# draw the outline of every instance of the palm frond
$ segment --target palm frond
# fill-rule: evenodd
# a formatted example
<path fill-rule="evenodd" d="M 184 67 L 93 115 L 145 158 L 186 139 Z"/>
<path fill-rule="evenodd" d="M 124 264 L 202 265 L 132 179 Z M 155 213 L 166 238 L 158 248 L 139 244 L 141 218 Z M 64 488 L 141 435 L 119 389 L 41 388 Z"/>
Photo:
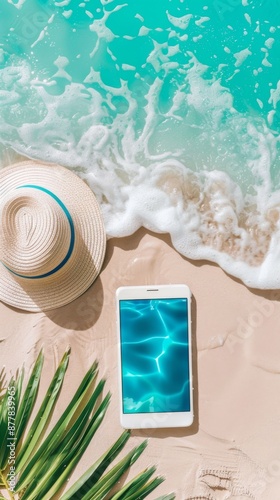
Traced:
<path fill-rule="evenodd" d="M 8 457 L 8 442 L 9 444 L 8 438 L 13 436 L 9 436 L 8 425 L 8 409 L 9 393 L 7 389 L 2 399 L 1 404 L 0 427 L 0 435 L 3 443 L 0 449 L 0 470 L 4 469 L 7 463 Z M 13 378 L 11 382 L 12 384 Z"/>
<path fill-rule="evenodd" d="M 0 447 L 0 470 L 4 469 L 7 466 L 8 458 L 10 454 L 10 446 L 16 444 L 16 414 L 19 403 L 19 400 L 22 388 L 23 376 L 24 373 L 22 369 L 21 372 L 11 379 L 6 390 L 1 399 L 0 406 L 0 435 L 4 442 L 6 442 L 6 447 Z"/>
<path fill-rule="evenodd" d="M 109 498 L 113 500 L 142 500 L 163 481 L 162 477 L 152 477 L 156 470 L 153 466 L 145 470 L 122 487 L 118 487 L 119 480 L 141 455 L 147 446 L 146 441 L 135 447 L 120 460 L 114 463 L 130 437 L 130 431 L 124 431 L 112 446 L 95 461 L 89 468 L 68 490 L 64 491 L 70 476 L 103 421 L 110 402 L 110 393 L 102 397 L 105 381 L 101 379 L 97 384 L 98 365 L 96 361 L 85 375 L 70 402 L 52 429 L 48 432 L 49 421 L 59 396 L 67 369 L 70 355 L 70 349 L 64 355 L 54 375 L 41 405 L 31 421 L 38 393 L 43 364 L 43 353 L 40 352 L 24 390 L 23 385 L 24 370 L 20 371 L 17 376 L 12 378 L 7 387 L 3 387 L 0 399 L 0 484 L 2 495 L 6 489 L 8 494 L 7 499 L 0 495 L 0 500 L 14 499 L 29 500 L 51 500 L 58 495 L 61 500 L 101 500 Z M 9 437 L 15 442 L 15 467 L 17 480 L 14 491 L 8 491 L 9 481 Z M 14 425 L 11 425 L 11 394 L 14 413 Z M 166 495 L 157 500 L 173 500 L 174 495 Z M 4 374 L 0 373 L 3 381 Z"/>
<path fill-rule="evenodd" d="M 142 488 L 147 482 L 153 474 L 155 472 L 156 468 L 155 467 L 151 467 L 139 474 L 128 483 L 115 494 L 110 500 L 122 500 L 128 498 L 130 498 L 134 493 L 139 491 L 139 488 Z"/>
<path fill-rule="evenodd" d="M 104 498 L 111 491 L 115 484 L 119 481 L 122 476 L 132 464 L 136 461 L 147 446 L 147 442 L 145 441 L 136 447 L 130 452 L 118 463 L 108 472 L 101 478 L 95 484 L 88 492 L 83 498 L 83 500 L 100 500 Z"/>
<path fill-rule="evenodd" d="M 126 500 L 143 500 L 148 495 L 164 481 L 164 477 L 156 477 L 142 486 L 136 488 L 136 491 L 132 494 L 129 496 L 123 498 Z"/>
<path fill-rule="evenodd" d="M 40 474 L 39 482 L 37 485 L 37 479 L 34 480 L 33 483 L 23 495 L 22 500 L 34 500 L 38 494 L 38 499 L 43 500 L 49 500 L 55 495 L 66 482 L 70 474 L 82 455 L 102 421 L 104 417 L 109 404 L 110 395 L 107 395 L 100 405 L 90 421 L 80 442 L 81 443 L 76 444 L 68 454 L 62 453 L 57 457 L 59 463 L 56 468 L 53 463 L 50 468 L 54 473 Z M 47 470 L 48 464 L 46 463 L 45 471 Z M 71 429 L 71 436 L 73 431 Z"/>
<path fill-rule="evenodd" d="M 69 359 L 70 351 L 68 350 L 64 355 L 57 369 L 46 394 L 35 418 L 20 450 L 17 457 L 17 470 L 20 471 L 35 450 L 40 438 L 46 427 L 53 408 L 55 404 L 64 379 Z"/>
<path fill-rule="evenodd" d="M 82 497 L 83 493 L 87 492 L 96 483 L 104 472 L 120 452 L 122 450 L 130 436 L 130 431 L 124 431 L 117 441 L 113 445 L 110 449 L 105 452 L 74 484 L 61 498 L 61 500 L 68 500 Z"/>
<path fill-rule="evenodd" d="M 37 477 L 37 474 L 44 462 L 49 459 L 50 454 L 53 454 L 54 450 L 62 441 L 73 417 L 84 400 L 87 395 L 87 391 L 97 374 L 97 363 L 95 362 L 92 367 L 88 370 L 70 403 L 52 430 L 34 455 L 29 461 L 26 467 L 21 471 L 20 478 L 17 484 L 17 489 L 21 488 L 25 488 L 32 478 Z"/>
<path fill-rule="evenodd" d="M 25 391 L 20 404 L 19 405 L 17 411 L 15 425 L 16 423 L 16 436 L 17 442 L 19 442 L 25 429 L 29 419 L 34 406 L 38 390 L 40 379 L 43 363 L 43 354 L 41 351 L 36 361 Z M 22 369 L 22 376 L 24 372 Z"/>

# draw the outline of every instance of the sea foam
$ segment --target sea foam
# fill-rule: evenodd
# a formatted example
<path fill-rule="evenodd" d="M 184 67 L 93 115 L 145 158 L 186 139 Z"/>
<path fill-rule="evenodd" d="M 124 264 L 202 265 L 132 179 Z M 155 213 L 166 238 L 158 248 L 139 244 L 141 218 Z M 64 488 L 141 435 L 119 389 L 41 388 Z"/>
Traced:
<path fill-rule="evenodd" d="M 134 12 L 126 5 L 103 1 L 94 13 L 86 3 L 81 21 L 71 2 L 56 4 L 56 8 L 44 6 L 45 22 L 36 29 L 27 15 L 23 17 L 25 30 L 16 23 L 8 44 L 2 43 L 2 63 L 0 71 L 0 135 L 3 159 L 7 148 L 29 157 L 62 164 L 72 168 L 90 184 L 101 205 L 108 237 L 129 235 L 142 226 L 159 233 L 169 233 L 175 248 L 183 255 L 192 259 L 206 259 L 217 263 L 227 272 L 241 279 L 247 286 L 261 288 L 280 288 L 279 254 L 280 250 L 280 176 L 278 121 L 279 83 L 275 77 L 270 86 L 265 87 L 258 64 L 272 56 L 279 45 L 279 29 L 258 34 L 265 49 L 258 55 L 248 40 L 243 48 L 224 33 L 220 56 L 203 57 L 196 48 L 205 45 L 215 19 L 213 14 L 183 8 L 159 10 L 159 20 L 152 19 L 147 6 Z M 245 94 L 239 99 L 233 79 L 246 76 L 249 63 L 251 83 L 255 77 L 253 100 Z M 255 33 L 254 13 L 250 12 L 250 26 L 246 15 L 244 25 Z M 15 5 L 17 13 L 22 11 L 27 4 L 20 2 Z M 57 44 L 61 27 L 63 31 L 62 48 Z M 83 40 L 89 41 L 86 50 L 82 52 Z M 244 19 L 245 1 L 239 15 Z M 73 37 L 65 43 L 65 37 L 71 32 Z M 129 26 L 124 22 L 129 19 L 134 21 Z M 52 56 L 47 52 L 53 46 Z M 73 39 L 78 29 L 79 37 Z"/>

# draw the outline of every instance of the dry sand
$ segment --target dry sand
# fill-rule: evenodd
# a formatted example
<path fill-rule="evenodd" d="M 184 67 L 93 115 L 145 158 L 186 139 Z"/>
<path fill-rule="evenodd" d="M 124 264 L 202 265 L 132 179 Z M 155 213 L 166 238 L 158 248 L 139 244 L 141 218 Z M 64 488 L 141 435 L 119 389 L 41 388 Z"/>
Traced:
<path fill-rule="evenodd" d="M 195 423 L 190 429 L 135 430 L 125 450 L 130 449 L 145 437 L 149 438 L 148 448 L 132 468 L 128 478 L 148 465 L 157 464 L 159 474 L 166 476 L 166 481 L 149 497 L 154 499 L 164 493 L 175 491 L 177 499 L 245 499 L 278 500 L 280 496 L 280 302 L 280 292 L 250 290 L 241 283 L 227 275 L 218 267 L 206 262 L 189 262 L 174 250 L 167 236 L 160 236 L 141 230 L 130 238 L 108 240 L 106 258 L 101 275 L 84 295 L 69 305 L 47 313 L 28 313 L 19 311 L 0 303 L 0 330 L 1 362 L 10 374 L 24 363 L 28 372 L 43 345 L 45 356 L 44 373 L 39 400 L 68 344 L 72 350 L 69 367 L 61 395 L 59 406 L 53 414 L 53 422 L 70 399 L 82 376 L 96 358 L 100 363 L 100 375 L 107 377 L 106 388 L 112 391 L 112 401 L 103 424 L 72 477 L 71 482 L 92 463 L 94 459 L 118 437 L 122 430 L 118 421 L 117 338 L 115 328 L 115 289 L 122 285 L 187 283 L 193 292 Z"/>

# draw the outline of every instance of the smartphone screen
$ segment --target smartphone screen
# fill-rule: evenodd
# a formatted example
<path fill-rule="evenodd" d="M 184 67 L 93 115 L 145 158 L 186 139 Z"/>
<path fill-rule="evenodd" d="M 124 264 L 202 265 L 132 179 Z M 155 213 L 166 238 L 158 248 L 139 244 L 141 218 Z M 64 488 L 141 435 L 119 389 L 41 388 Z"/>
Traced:
<path fill-rule="evenodd" d="M 183 297 L 173 298 L 143 298 L 119 300 L 119 317 L 121 364 L 122 410 L 123 414 L 140 414 L 189 412 L 191 408 L 190 363 L 190 340 L 189 315 L 190 299 Z"/>

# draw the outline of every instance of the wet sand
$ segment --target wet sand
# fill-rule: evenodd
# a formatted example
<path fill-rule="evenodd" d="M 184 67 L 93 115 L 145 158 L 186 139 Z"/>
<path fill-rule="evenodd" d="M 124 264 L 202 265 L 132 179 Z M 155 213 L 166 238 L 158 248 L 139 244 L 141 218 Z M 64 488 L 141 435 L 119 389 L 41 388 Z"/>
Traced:
<path fill-rule="evenodd" d="M 67 306 L 45 313 L 30 313 L 16 310 L 0 302 L 0 359 L 10 375 L 24 364 L 28 373 L 42 346 L 45 354 L 45 362 L 38 404 L 66 348 L 71 345 L 71 354 L 69 367 L 59 401 L 52 418 L 53 424 L 72 396 L 83 375 L 95 359 L 99 359 L 100 375 L 107 378 L 106 389 L 112 391 L 112 400 L 105 420 L 71 478 L 72 483 L 122 432 L 118 418 L 117 351 L 115 304 L 115 289 L 123 285 L 187 283 L 193 294 L 193 345 L 195 420 L 193 426 L 187 429 L 135 430 L 124 451 L 128 450 L 148 436 L 149 440 L 148 448 L 128 473 L 129 478 L 149 465 L 157 464 L 157 472 L 167 478 L 149 498 L 154 499 L 162 494 L 174 491 L 177 499 L 235 499 L 276 500 L 280 495 L 280 364 L 279 360 L 280 342 L 279 324 L 280 318 L 280 291 L 262 291 L 249 289 L 240 282 L 229 276 L 217 266 L 204 261 L 190 262 L 173 249 L 168 235 L 158 236 L 142 229 L 130 237 L 109 240 L 103 269 L 100 276 L 87 292 Z"/>

